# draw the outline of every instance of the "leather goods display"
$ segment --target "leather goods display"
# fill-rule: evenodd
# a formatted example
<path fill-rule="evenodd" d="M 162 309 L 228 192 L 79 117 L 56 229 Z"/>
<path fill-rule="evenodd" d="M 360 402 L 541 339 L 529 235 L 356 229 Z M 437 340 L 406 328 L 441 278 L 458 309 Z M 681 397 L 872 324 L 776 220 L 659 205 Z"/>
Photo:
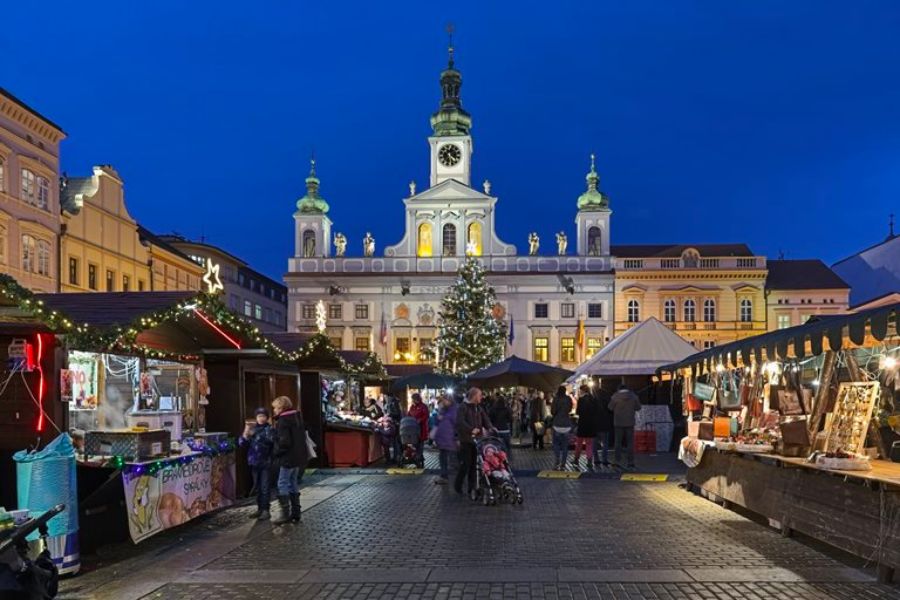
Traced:
<path fill-rule="evenodd" d="M 693 395 L 703 401 L 709 401 L 713 400 L 715 393 L 715 389 L 713 386 L 699 382 L 694 382 Z"/>
<path fill-rule="evenodd" d="M 807 421 L 804 417 L 800 419 L 782 420 L 780 424 L 780 428 L 784 444 L 798 446 L 810 446 L 811 442 L 808 429 Z"/>
<path fill-rule="evenodd" d="M 731 433 L 731 418 L 727 417 L 716 417 L 713 422 L 714 428 L 714 437 L 730 437 Z"/>
<path fill-rule="evenodd" d="M 724 411 L 738 410 L 741 406 L 741 399 L 738 394 L 736 382 L 730 374 L 724 374 L 720 379 L 721 387 L 717 394 L 719 408 Z"/>
<path fill-rule="evenodd" d="M 703 402 L 693 394 L 689 393 L 687 396 L 687 410 L 690 412 L 697 412 L 703 409 Z"/>
<path fill-rule="evenodd" d="M 779 389 L 777 392 L 779 411 L 784 415 L 799 415 L 803 414 L 803 409 L 801 405 L 800 398 L 796 390 L 789 389 Z"/>

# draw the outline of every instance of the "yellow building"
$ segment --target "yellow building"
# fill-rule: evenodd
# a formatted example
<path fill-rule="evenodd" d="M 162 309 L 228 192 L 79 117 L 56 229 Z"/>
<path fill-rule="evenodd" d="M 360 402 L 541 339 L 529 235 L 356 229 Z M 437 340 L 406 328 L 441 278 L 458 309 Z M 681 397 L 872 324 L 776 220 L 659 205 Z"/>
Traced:
<path fill-rule="evenodd" d="M 706 348 L 766 332 L 766 306 L 765 287 L 767 271 L 765 257 L 755 256 L 747 246 L 742 244 L 721 245 L 613 245 L 611 252 L 615 257 L 615 332 L 617 336 L 636 324 L 651 317 L 655 317 L 698 348 Z"/>
<path fill-rule="evenodd" d="M 0 87 L 0 272 L 11 275 L 24 287 L 37 292 L 56 292 L 59 288 L 58 240 L 60 228 L 60 202 L 57 181 L 59 170 L 59 143 L 66 136 L 59 127 Z"/>
<path fill-rule="evenodd" d="M 138 231 L 142 242 L 147 248 L 150 255 L 151 275 L 151 290 L 156 291 L 167 291 L 182 290 L 199 291 L 204 288 L 202 278 L 205 273 L 205 268 L 193 260 L 189 256 L 143 227 L 139 226 Z"/>
<path fill-rule="evenodd" d="M 842 314 L 848 311 L 850 291 L 850 286 L 819 259 L 780 259 L 767 261 L 767 325 L 769 331 L 786 328 L 803 324 L 813 316 Z"/>
<path fill-rule="evenodd" d="M 123 182 L 116 171 L 109 165 L 94 167 L 92 177 L 64 179 L 61 191 L 62 223 L 60 242 L 60 262 L 62 266 L 61 292 L 105 291 L 150 291 L 150 254 L 139 238 L 136 222 L 127 211 L 124 200 Z"/>

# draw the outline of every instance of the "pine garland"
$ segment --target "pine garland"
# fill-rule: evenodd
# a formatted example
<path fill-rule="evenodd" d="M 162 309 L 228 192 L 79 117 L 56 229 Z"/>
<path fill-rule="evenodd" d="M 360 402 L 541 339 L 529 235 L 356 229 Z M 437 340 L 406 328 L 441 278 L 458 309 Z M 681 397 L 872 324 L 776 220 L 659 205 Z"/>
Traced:
<path fill-rule="evenodd" d="M 457 275 L 457 279 L 441 302 L 439 330 L 435 344 L 439 359 L 440 371 L 451 373 L 470 373 L 503 359 L 505 347 L 506 324 L 493 316 L 493 310 L 497 303 L 495 291 L 487 282 L 485 269 L 477 258 L 471 256 L 466 258 Z"/>

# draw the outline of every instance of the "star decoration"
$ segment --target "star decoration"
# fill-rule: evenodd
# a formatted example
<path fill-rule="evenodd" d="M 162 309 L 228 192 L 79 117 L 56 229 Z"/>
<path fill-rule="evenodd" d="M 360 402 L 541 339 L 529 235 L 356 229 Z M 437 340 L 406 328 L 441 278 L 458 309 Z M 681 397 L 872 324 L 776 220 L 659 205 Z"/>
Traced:
<path fill-rule="evenodd" d="M 225 290 L 219 275 L 220 265 L 216 263 L 213 263 L 211 259 L 207 257 L 206 264 L 206 272 L 202 279 L 206 287 L 207 293 L 211 295 L 215 294 L 219 291 Z"/>
<path fill-rule="evenodd" d="M 316 305 L 316 325 L 319 333 L 323 333 L 326 327 L 327 321 L 325 303 L 321 300 L 319 300 Z"/>

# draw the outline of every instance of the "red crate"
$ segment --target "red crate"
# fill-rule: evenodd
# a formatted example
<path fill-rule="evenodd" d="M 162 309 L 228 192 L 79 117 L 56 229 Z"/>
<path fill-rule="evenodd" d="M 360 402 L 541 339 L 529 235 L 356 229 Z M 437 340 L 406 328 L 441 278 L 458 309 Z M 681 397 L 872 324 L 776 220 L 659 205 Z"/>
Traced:
<path fill-rule="evenodd" d="M 639 431 L 635 431 L 634 437 L 635 439 L 635 453 L 654 453 L 656 450 L 656 432 L 652 430 L 643 430 Z"/>

